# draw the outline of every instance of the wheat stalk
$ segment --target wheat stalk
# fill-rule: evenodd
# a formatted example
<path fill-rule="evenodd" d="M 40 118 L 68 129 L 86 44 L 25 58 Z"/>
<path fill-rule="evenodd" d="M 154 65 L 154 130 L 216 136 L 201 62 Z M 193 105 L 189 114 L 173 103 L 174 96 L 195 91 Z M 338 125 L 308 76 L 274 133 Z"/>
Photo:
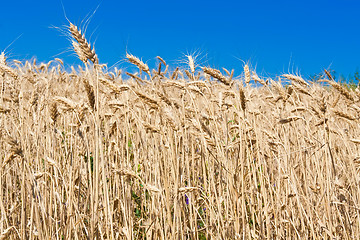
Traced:
<path fill-rule="evenodd" d="M 9 239 L 10 235 L 12 231 L 11 231 L 14 227 L 12 226 L 8 228 L 3 231 L 0 235 L 0 240 L 2 240 Z"/>

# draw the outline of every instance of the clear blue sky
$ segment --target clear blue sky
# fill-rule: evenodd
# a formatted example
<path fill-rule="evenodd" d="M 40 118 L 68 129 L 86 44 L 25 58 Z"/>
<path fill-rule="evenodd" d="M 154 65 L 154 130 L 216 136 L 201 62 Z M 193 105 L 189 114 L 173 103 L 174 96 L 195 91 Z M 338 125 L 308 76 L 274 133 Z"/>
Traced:
<path fill-rule="evenodd" d="M 287 73 L 300 73 L 305 76 L 321 72 L 323 68 L 329 67 L 346 76 L 356 71 L 360 66 L 360 1 L 356 0 L 270 1 L 211 1 L 186 1 L 153 1 L 65 0 L 19 1 L 3 1 L 0 17 L 0 50 L 4 50 L 11 42 L 21 35 L 7 50 L 11 59 L 27 59 L 35 57 L 40 61 L 47 61 L 57 57 L 61 58 L 68 64 L 81 64 L 72 53 L 67 38 L 51 26 L 61 27 L 67 23 L 62 6 L 62 2 L 67 16 L 73 23 L 80 25 L 82 20 L 99 6 L 87 29 L 86 36 L 95 44 L 95 48 L 101 62 L 110 66 L 116 63 L 119 69 L 129 66 L 123 61 L 126 50 L 146 61 L 150 67 L 155 67 L 155 58 L 158 54 L 172 65 L 179 65 L 179 61 L 184 60 L 184 54 L 195 52 L 200 53 L 199 64 L 219 68 L 235 69 L 235 75 L 241 74 L 244 61 L 249 62 L 252 67 L 256 67 L 258 74 L 269 75 Z"/>

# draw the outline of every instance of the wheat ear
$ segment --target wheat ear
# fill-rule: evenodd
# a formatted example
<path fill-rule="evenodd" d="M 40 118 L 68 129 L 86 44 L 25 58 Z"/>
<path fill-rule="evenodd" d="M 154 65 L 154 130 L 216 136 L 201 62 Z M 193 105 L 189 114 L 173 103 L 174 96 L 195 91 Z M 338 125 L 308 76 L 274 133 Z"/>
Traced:
<path fill-rule="evenodd" d="M 94 90 L 92 86 L 90 84 L 86 78 L 83 79 L 84 86 L 86 91 L 90 106 L 92 109 L 93 110 L 95 109 L 95 105 L 96 101 Z"/>
<path fill-rule="evenodd" d="M 244 67 L 245 81 L 245 83 L 248 85 L 249 84 L 251 80 L 251 76 L 249 68 L 250 67 L 246 64 Z"/>
<path fill-rule="evenodd" d="M 149 74 L 150 76 L 150 71 L 148 65 L 143 62 L 138 58 L 128 53 L 127 52 L 126 56 L 130 63 L 131 63 L 137 66 L 140 70 L 145 72 Z"/>
<path fill-rule="evenodd" d="M 252 74 L 252 79 L 256 82 L 258 82 L 263 85 L 266 85 L 266 82 L 262 79 L 259 77 L 258 76 L 255 71 L 252 72 L 253 76 Z"/>
<path fill-rule="evenodd" d="M 191 55 L 187 55 L 188 60 L 188 64 L 190 68 L 192 74 L 196 73 L 195 72 L 195 64 L 194 59 Z"/>
<path fill-rule="evenodd" d="M 0 71 L 6 73 L 15 79 L 19 78 L 18 77 L 18 74 L 11 68 L 8 66 L 4 64 L 0 63 Z"/>
<path fill-rule="evenodd" d="M 73 37 L 76 41 L 72 41 L 72 44 L 76 53 L 78 54 L 80 60 L 86 63 L 88 59 L 89 60 L 95 64 L 99 63 L 98 62 L 98 58 L 95 52 L 95 51 L 87 41 L 83 33 L 79 30 L 77 26 L 76 26 L 70 22 L 69 26 L 69 30 Z"/>
<path fill-rule="evenodd" d="M 356 120 L 356 118 L 350 115 L 345 113 L 345 112 L 334 109 L 333 110 L 334 114 L 338 116 L 352 121 L 355 120 Z"/>
<path fill-rule="evenodd" d="M 283 78 L 284 77 L 290 80 L 300 84 L 304 86 L 307 86 L 308 88 L 309 85 L 302 77 L 290 74 L 283 74 Z"/>
<path fill-rule="evenodd" d="M 157 56 L 157 58 L 164 66 L 168 66 L 167 65 L 164 59 L 159 56 Z"/>
<path fill-rule="evenodd" d="M 336 82 L 332 80 L 325 80 L 323 81 L 328 83 L 342 95 L 346 97 L 348 100 L 353 101 L 354 101 L 354 99 L 350 92 L 346 89 Z"/>
<path fill-rule="evenodd" d="M 75 110 L 77 107 L 76 103 L 69 99 L 68 98 L 56 96 L 53 100 L 58 103 L 62 104 L 65 108 L 67 110 Z"/>
<path fill-rule="evenodd" d="M 1 52 L 0 57 L 0 64 L 6 65 L 6 57 L 4 52 Z"/>
<path fill-rule="evenodd" d="M 104 85 L 110 89 L 114 92 L 117 93 L 117 94 L 122 92 L 125 91 L 129 90 L 130 88 L 129 86 L 124 84 L 125 85 L 117 85 L 103 78 L 99 78 L 99 81 Z"/>
<path fill-rule="evenodd" d="M 217 79 L 221 82 L 226 85 L 230 85 L 231 82 L 224 76 L 223 76 L 219 70 L 210 68 L 208 67 L 204 67 L 202 68 L 204 72 L 205 73 Z"/>
<path fill-rule="evenodd" d="M 240 104 L 241 108 L 245 113 L 246 107 L 246 99 L 245 95 L 244 88 L 243 86 L 239 86 L 239 90 Z"/>

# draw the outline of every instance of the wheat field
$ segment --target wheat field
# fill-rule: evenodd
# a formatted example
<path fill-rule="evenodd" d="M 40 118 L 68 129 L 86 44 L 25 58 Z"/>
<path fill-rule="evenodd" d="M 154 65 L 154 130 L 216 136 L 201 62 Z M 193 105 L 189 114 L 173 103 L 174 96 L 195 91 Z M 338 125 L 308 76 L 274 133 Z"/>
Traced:
<path fill-rule="evenodd" d="M 284 74 L 274 79 L 263 79 L 246 64 L 240 76 L 235 77 L 233 71 L 213 69 L 207 66 L 198 67 L 193 57 L 188 55 L 188 66 L 170 66 L 159 56 L 158 65 L 152 69 L 140 59 L 127 52 L 126 59 L 140 70 L 134 74 L 111 69 L 101 64 L 92 46 L 76 26 L 69 22 L 68 29 L 74 50 L 84 64 L 66 72 L 62 60 L 58 59 L 45 63 L 9 61 L 3 52 L 0 58 L 0 214 L 0 239 L 360 239 L 359 197 L 360 135 L 359 127 L 360 105 L 360 91 L 337 83 L 327 71 L 322 80 L 312 83 L 296 75 Z"/>

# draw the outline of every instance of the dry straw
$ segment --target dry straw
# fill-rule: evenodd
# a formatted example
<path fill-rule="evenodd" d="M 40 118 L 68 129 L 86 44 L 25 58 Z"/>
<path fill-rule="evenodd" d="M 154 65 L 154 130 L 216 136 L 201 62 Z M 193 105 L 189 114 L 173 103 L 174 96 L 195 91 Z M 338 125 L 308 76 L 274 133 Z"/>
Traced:
<path fill-rule="evenodd" d="M 12 231 L 14 227 L 12 226 L 8 228 L 3 231 L 0 235 L 0 240 L 2 240 L 9 239 L 10 235 L 13 231 Z"/>

